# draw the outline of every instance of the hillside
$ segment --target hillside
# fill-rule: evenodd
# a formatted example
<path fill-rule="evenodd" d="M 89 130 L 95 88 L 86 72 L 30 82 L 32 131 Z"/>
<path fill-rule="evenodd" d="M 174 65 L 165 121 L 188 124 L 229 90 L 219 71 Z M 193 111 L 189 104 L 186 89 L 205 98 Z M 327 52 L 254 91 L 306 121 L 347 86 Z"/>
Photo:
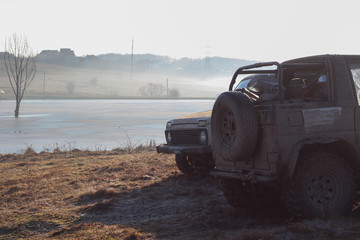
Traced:
<path fill-rule="evenodd" d="M 195 98 L 215 98 L 218 94 L 227 89 L 229 82 L 234 71 L 240 66 L 252 63 L 252 61 L 215 57 L 209 57 L 201 59 L 193 59 L 187 58 L 177 59 L 149 54 L 130 55 L 115 54 L 91 55 L 79 57 L 70 49 L 61 49 L 60 51 L 54 50 L 46 50 L 37 55 L 37 74 L 27 92 L 25 98 L 130 98 L 144 97 L 139 89 L 150 84 L 160 85 L 165 89 L 176 89 L 180 94 L 176 97 Z M 0 63 L 0 88 L 4 93 L 0 93 L 0 99 L 11 99 L 12 93 L 4 68 Z M 166 90 L 162 94 L 149 97 L 166 97 Z"/>
<path fill-rule="evenodd" d="M 129 54 L 116 54 L 112 53 L 99 55 L 76 56 L 73 50 L 69 49 L 60 49 L 60 51 L 54 50 L 44 50 L 35 57 L 38 63 L 49 63 L 57 65 L 68 66 L 75 68 L 85 68 L 107 70 L 114 70 L 128 72 L 132 71 L 135 73 L 143 72 L 160 73 L 165 73 L 173 75 L 199 77 L 201 78 L 209 76 L 226 76 L 233 73 L 236 68 L 253 62 L 248 60 L 229 58 L 213 57 L 197 58 L 199 59 L 185 58 L 176 59 L 166 56 L 162 56 L 151 54 L 134 54 L 133 56 Z"/>

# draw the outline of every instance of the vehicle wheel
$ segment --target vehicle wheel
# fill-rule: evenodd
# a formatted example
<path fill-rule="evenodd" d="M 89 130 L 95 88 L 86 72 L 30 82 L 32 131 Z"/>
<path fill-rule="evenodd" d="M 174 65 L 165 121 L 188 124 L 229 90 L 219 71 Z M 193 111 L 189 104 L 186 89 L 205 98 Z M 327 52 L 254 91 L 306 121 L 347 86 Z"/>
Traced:
<path fill-rule="evenodd" d="M 267 207 L 274 205 L 274 203 L 279 202 L 280 198 L 280 193 L 279 189 L 269 185 L 260 185 L 258 184 L 251 187 L 248 185 L 244 186 L 240 180 L 229 179 L 227 180 L 223 180 L 222 184 L 222 188 L 224 193 L 224 196 L 230 205 L 236 208 L 259 209 Z"/>
<path fill-rule="evenodd" d="M 207 154 L 193 154 L 189 155 L 181 154 L 177 154 L 175 155 L 175 159 L 177 166 L 181 172 L 182 172 L 186 175 L 193 176 L 195 175 L 200 176 L 204 176 L 208 174 L 210 170 L 214 168 L 214 161 L 211 153 Z"/>
<path fill-rule="evenodd" d="M 233 161 L 245 161 L 249 159 L 255 151 L 258 134 L 258 123 L 256 113 L 252 103 L 249 98 L 240 92 L 223 92 L 217 99 L 213 108 L 211 120 L 211 125 L 213 144 L 212 145 L 216 160 Z"/>
<path fill-rule="evenodd" d="M 339 215 L 343 215 L 350 212 L 356 193 L 356 186 L 353 174 L 344 159 L 331 153 L 317 152 L 317 153 L 305 156 L 302 163 L 296 171 L 292 180 L 285 188 L 283 194 L 283 199 L 285 204 L 291 212 L 299 216 L 312 217 Z"/>

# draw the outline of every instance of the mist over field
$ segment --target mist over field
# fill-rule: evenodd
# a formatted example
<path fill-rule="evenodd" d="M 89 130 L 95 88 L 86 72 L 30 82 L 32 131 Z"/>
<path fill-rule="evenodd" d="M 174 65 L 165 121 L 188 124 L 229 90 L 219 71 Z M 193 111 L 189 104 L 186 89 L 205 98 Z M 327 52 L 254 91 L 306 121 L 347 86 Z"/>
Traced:
<path fill-rule="evenodd" d="M 60 98 L 161 98 L 169 97 L 176 98 L 215 98 L 219 93 L 226 91 L 233 73 L 238 67 L 251 63 L 251 61 L 237 59 L 214 57 L 208 57 L 200 59 L 183 58 L 175 59 L 169 57 L 146 54 L 133 55 L 129 54 L 122 55 L 118 54 L 89 55 L 81 57 L 76 56 L 72 49 L 61 49 L 59 50 L 45 50 L 36 55 L 37 67 L 37 73 L 32 83 L 25 94 L 25 99 Z M 12 99 L 13 95 L 4 67 L 0 63 L 0 99 Z M 161 88 L 152 92 L 148 88 L 152 87 Z M 141 91 L 141 88 L 149 92 Z"/>

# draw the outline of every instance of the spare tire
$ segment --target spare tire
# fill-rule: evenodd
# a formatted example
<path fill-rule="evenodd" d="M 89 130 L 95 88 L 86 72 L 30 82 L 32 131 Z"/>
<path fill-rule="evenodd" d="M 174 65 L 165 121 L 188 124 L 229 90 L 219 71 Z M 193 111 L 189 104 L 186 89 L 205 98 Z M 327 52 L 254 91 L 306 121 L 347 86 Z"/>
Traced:
<path fill-rule="evenodd" d="M 246 161 L 252 156 L 255 150 L 258 136 L 258 122 L 255 110 L 251 101 L 247 96 L 240 92 L 224 92 L 217 98 L 213 107 L 211 119 L 212 145 L 213 150 L 216 161 Z"/>

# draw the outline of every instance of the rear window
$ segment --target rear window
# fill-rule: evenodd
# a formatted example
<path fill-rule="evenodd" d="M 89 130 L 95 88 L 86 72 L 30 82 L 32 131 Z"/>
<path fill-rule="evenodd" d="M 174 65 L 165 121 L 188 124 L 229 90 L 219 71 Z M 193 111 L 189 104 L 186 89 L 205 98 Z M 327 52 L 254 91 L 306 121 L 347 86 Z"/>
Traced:
<path fill-rule="evenodd" d="M 360 63 L 350 63 L 349 65 L 352 77 L 354 82 L 356 94 L 358 102 L 358 105 L 360 105 Z"/>

